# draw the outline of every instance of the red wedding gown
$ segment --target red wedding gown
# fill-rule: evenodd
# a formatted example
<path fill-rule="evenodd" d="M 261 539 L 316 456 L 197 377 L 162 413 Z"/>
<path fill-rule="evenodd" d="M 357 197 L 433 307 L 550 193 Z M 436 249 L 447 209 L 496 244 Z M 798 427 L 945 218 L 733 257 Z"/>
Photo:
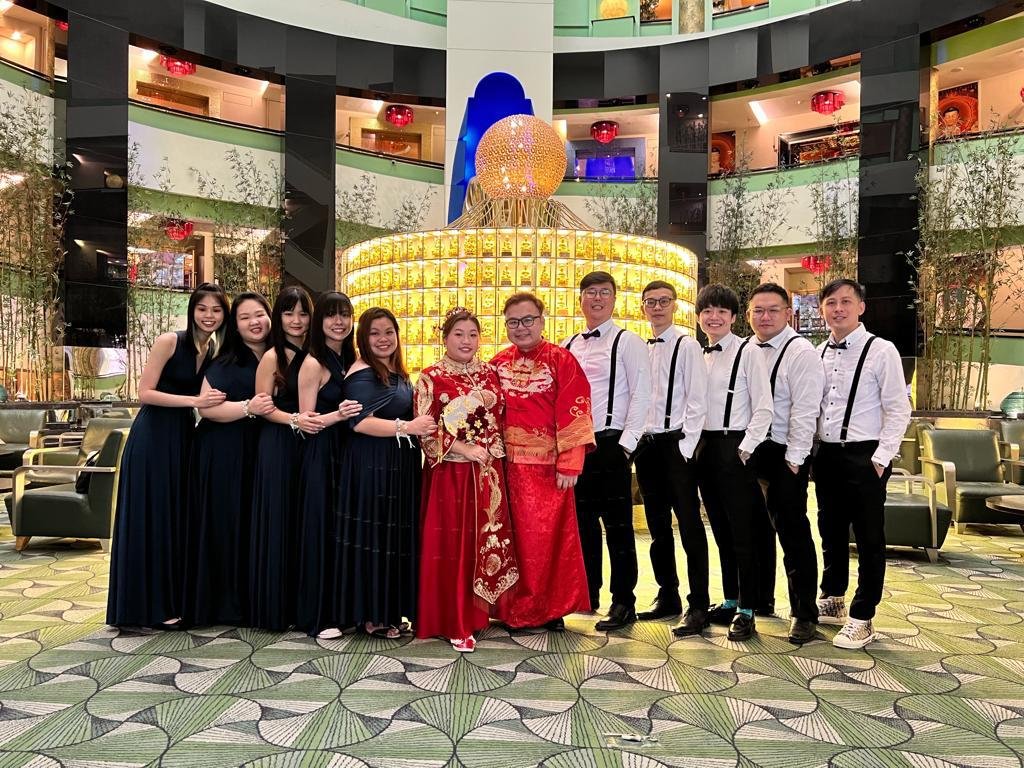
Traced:
<path fill-rule="evenodd" d="M 518 585 L 502 600 L 501 617 L 512 627 L 538 626 L 571 613 L 590 611 L 588 587 L 577 524 L 573 489 L 558 490 L 555 474 L 580 475 L 586 452 L 594 443 L 589 384 L 575 357 L 569 352 L 544 340 L 536 347 L 525 354 L 512 345 L 493 358 L 506 401 L 504 434 L 511 515 L 516 529 L 515 545 L 520 576 Z"/>
<path fill-rule="evenodd" d="M 420 440 L 427 460 L 422 489 L 420 576 L 416 636 L 423 638 L 439 636 L 451 639 L 463 639 L 488 626 L 493 604 L 519 579 L 508 511 L 502 461 L 504 454 L 501 425 L 504 400 L 496 373 L 490 365 L 476 360 L 464 365 L 445 358 L 421 372 L 416 387 L 415 405 L 416 415 L 430 414 L 439 425 L 435 433 Z M 456 440 L 484 446 L 492 458 L 485 466 L 469 461 L 450 451 Z"/>

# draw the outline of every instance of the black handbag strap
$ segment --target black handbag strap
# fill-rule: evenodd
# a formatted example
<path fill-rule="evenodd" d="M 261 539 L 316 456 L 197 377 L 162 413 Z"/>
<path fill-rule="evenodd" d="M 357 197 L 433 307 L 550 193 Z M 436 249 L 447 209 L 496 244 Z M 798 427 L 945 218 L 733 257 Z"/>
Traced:
<path fill-rule="evenodd" d="M 680 346 L 684 336 L 680 335 L 676 342 L 671 359 L 668 385 L 666 397 L 666 403 L 664 421 L 664 430 L 670 430 L 671 415 L 673 399 L 675 375 Z"/>
<path fill-rule="evenodd" d="M 728 432 L 730 422 L 732 405 L 734 397 L 739 368 L 743 352 L 751 340 L 747 338 L 741 344 L 734 360 L 728 389 L 723 420 L 723 431 Z"/>

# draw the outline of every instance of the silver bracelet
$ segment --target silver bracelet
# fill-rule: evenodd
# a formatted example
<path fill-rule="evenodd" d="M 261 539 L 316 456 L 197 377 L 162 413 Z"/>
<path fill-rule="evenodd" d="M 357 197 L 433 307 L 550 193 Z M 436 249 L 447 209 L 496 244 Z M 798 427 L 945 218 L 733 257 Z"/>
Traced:
<path fill-rule="evenodd" d="M 395 436 L 399 446 L 401 446 L 403 437 L 407 441 L 409 446 L 413 447 L 412 437 L 406 432 L 407 423 L 399 418 L 395 418 L 396 432 Z"/>
<path fill-rule="evenodd" d="M 298 421 L 300 414 L 296 412 L 291 414 L 289 418 L 289 425 L 293 432 L 299 433 L 300 429 L 298 425 Z"/>
<path fill-rule="evenodd" d="M 246 399 L 241 402 L 242 412 L 245 417 L 251 419 L 255 418 L 255 414 L 251 414 L 249 407 L 250 399 Z"/>

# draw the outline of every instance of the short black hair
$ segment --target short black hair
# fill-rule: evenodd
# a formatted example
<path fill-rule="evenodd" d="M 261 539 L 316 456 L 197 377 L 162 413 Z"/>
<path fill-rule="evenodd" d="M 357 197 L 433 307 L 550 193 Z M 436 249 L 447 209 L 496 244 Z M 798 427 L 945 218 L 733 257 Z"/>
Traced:
<path fill-rule="evenodd" d="M 617 293 L 617 287 L 613 276 L 609 273 L 605 271 L 592 271 L 583 277 L 579 285 L 579 289 L 581 293 L 589 287 L 600 284 L 608 283 L 612 285 L 613 291 Z"/>
<path fill-rule="evenodd" d="M 954 105 L 951 105 L 942 110 L 943 115 L 947 114 L 951 112 L 955 112 L 959 114 L 960 111 L 959 108 Z"/>
<path fill-rule="evenodd" d="M 864 286 L 854 280 L 847 278 L 838 278 L 825 285 L 819 292 L 819 302 L 823 302 L 828 297 L 837 291 L 844 287 L 850 287 L 856 295 L 859 301 L 866 301 L 866 292 Z"/>
<path fill-rule="evenodd" d="M 647 292 L 655 290 L 665 289 L 670 291 L 673 299 L 677 299 L 677 293 L 675 287 L 669 282 L 661 280 L 653 280 L 644 287 L 641 293 L 642 298 Z"/>
<path fill-rule="evenodd" d="M 519 303 L 530 302 L 534 304 L 540 314 L 543 315 L 545 310 L 545 306 L 543 301 L 538 296 L 531 292 L 521 291 L 512 295 L 505 301 L 503 309 L 503 314 L 508 312 L 509 308 Z"/>
<path fill-rule="evenodd" d="M 759 294 L 770 293 L 775 294 L 784 300 L 787 307 L 791 305 L 789 293 L 786 289 L 774 282 L 768 282 L 761 284 L 754 288 L 750 295 L 748 300 Z"/>
<path fill-rule="evenodd" d="M 705 309 L 713 307 L 728 309 L 735 315 L 739 315 L 739 299 L 735 291 L 723 284 L 710 284 L 703 287 L 698 294 L 696 300 L 696 310 L 698 314 Z"/>

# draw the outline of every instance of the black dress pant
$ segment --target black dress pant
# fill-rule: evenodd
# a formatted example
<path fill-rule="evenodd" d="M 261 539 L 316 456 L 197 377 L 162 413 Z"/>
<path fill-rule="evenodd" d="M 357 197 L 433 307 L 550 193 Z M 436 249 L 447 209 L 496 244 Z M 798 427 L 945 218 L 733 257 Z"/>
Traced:
<path fill-rule="evenodd" d="M 582 472 L 575 487 L 575 497 L 578 523 L 591 603 L 597 606 L 602 582 L 602 522 L 609 552 L 612 602 L 632 607 L 635 603 L 634 591 L 638 577 L 638 571 L 632 515 L 631 469 L 625 453 L 619 443 L 621 431 L 607 430 L 596 434 L 596 449 L 587 455 Z"/>
<path fill-rule="evenodd" d="M 807 502 L 810 459 L 805 460 L 797 474 L 792 472 L 785 458 L 786 446 L 766 439 L 754 452 L 753 465 L 759 481 L 766 487 L 765 498 L 768 518 L 774 530 L 769 536 L 773 568 L 775 561 L 775 534 L 777 533 L 782 549 L 792 616 L 802 620 L 816 622 L 818 617 L 816 601 L 817 579 L 817 559 L 807 512 Z"/>
<path fill-rule="evenodd" d="M 734 432 L 704 432 L 696 450 L 699 488 L 719 551 L 724 595 L 727 600 L 737 600 L 740 608 L 754 610 L 760 598 L 755 519 L 757 514 L 763 514 L 763 497 L 752 466 L 744 465 L 737 454 L 744 433 L 738 430 Z"/>
<path fill-rule="evenodd" d="M 690 608 L 706 610 L 709 606 L 709 570 L 707 536 L 700 515 L 695 461 L 685 461 L 679 450 L 680 433 L 644 436 L 637 449 L 634 460 L 638 482 L 643 499 L 647 524 L 651 538 L 650 557 L 655 578 L 659 588 L 659 599 L 668 602 L 679 599 L 679 583 L 675 557 L 672 515 L 674 511 L 687 564 L 688 589 L 687 602 Z"/>
<path fill-rule="evenodd" d="M 891 464 L 878 476 L 871 458 L 878 445 L 876 441 L 841 444 L 821 443 L 813 462 L 818 514 L 818 524 L 823 553 L 822 596 L 844 597 L 849 583 L 849 531 L 852 526 L 858 557 L 858 580 L 856 592 L 848 610 L 849 617 L 863 620 L 872 619 L 881 599 L 885 573 L 884 505 L 886 497 L 886 483 L 891 473 Z"/>

